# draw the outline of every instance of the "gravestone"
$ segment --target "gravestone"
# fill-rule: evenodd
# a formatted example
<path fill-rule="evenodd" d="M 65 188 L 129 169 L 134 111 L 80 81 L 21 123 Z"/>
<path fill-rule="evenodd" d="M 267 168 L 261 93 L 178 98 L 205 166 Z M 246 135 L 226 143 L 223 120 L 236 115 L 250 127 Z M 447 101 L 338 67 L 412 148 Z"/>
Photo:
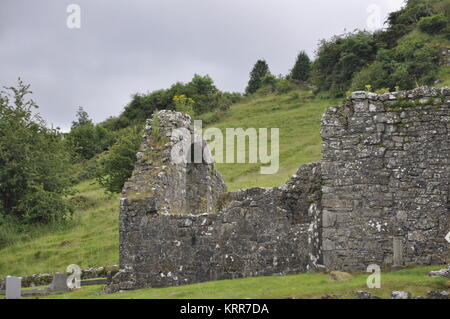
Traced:
<path fill-rule="evenodd" d="M 57 292 L 64 292 L 69 291 L 69 289 L 67 285 L 67 275 L 59 273 L 55 273 L 55 274 L 53 277 L 52 283 L 48 286 L 49 290 Z"/>
<path fill-rule="evenodd" d="M 21 277 L 10 276 L 6 276 L 6 299 L 20 299 L 21 295 Z"/>
<path fill-rule="evenodd" d="M 404 265 L 403 258 L 403 243 L 402 238 L 398 237 L 394 237 L 393 242 L 393 266 L 402 266 Z"/>

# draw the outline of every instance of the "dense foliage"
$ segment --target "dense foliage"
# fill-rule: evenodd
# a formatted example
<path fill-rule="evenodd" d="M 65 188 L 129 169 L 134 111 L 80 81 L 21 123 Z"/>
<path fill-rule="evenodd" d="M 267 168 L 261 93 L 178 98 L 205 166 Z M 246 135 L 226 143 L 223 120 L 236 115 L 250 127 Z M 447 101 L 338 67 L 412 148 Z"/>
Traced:
<path fill-rule="evenodd" d="M 156 111 L 164 109 L 173 110 L 176 108 L 176 101 L 173 97 L 183 95 L 195 101 L 192 105 L 193 112 L 197 115 L 216 110 L 222 108 L 226 108 L 240 99 L 241 95 L 237 93 L 220 92 L 215 85 L 211 77 L 195 74 L 189 83 L 185 83 L 177 82 L 167 89 L 158 90 L 147 94 L 136 94 L 132 96 L 132 100 L 125 108 L 122 114 L 116 118 L 111 118 L 104 122 L 104 127 L 115 130 L 135 125 L 140 125 Z"/>
<path fill-rule="evenodd" d="M 96 173 L 99 184 L 109 192 L 121 192 L 123 186 L 126 181 L 131 175 L 136 161 L 136 157 L 140 144 L 142 141 L 142 129 L 139 127 L 132 127 L 122 130 L 120 139 L 110 148 L 106 154 L 99 159 L 97 171 Z"/>
<path fill-rule="evenodd" d="M 58 130 L 47 127 L 43 119 L 32 111 L 38 106 L 26 96 L 31 93 L 28 86 L 19 80 L 18 87 L 10 87 L 0 93 L 0 222 L 12 220 L 23 223 L 47 223 L 64 219 L 71 214 L 71 208 L 66 198 L 69 193 L 70 184 L 68 175 L 69 155 L 64 145 L 62 135 Z"/>
<path fill-rule="evenodd" d="M 449 22 L 449 18 L 445 16 L 445 15 L 441 13 L 442 14 L 437 14 L 429 17 L 425 17 L 420 20 L 418 24 L 420 30 L 429 34 L 436 34 L 443 33 L 443 31 L 447 29 Z"/>
<path fill-rule="evenodd" d="M 322 40 L 317 52 L 317 58 L 314 63 L 314 77 L 315 83 L 320 91 L 327 91 L 336 96 L 342 95 L 350 86 L 354 74 L 370 64 L 376 56 L 377 48 L 375 41 L 371 33 L 365 32 L 357 32 L 341 36 L 337 36 L 328 41 Z"/>
<path fill-rule="evenodd" d="M 422 41 L 414 39 L 406 39 L 391 49 L 381 49 L 378 53 L 375 61 L 369 66 L 355 76 L 352 86 L 353 91 L 363 89 L 368 83 L 375 88 L 388 88 L 392 90 L 396 87 L 403 89 L 408 89 L 428 84 L 432 84 L 439 70 L 439 63 L 440 53 L 438 49 Z"/>
<path fill-rule="evenodd" d="M 313 66 L 314 82 L 319 91 L 326 91 L 335 96 L 341 96 L 349 89 L 363 89 L 368 85 L 379 89 L 384 88 L 391 89 L 396 88 L 409 89 L 422 85 L 428 85 L 433 83 L 439 70 L 439 63 L 440 47 L 435 43 L 431 43 L 429 38 L 420 37 L 416 34 L 420 31 L 433 35 L 443 35 L 449 38 L 449 19 L 450 3 L 439 0 L 408 0 L 403 8 L 390 14 L 387 20 L 387 28 L 373 33 L 359 31 L 341 36 L 337 36 L 327 41 L 322 41 L 317 51 L 317 57 Z"/>

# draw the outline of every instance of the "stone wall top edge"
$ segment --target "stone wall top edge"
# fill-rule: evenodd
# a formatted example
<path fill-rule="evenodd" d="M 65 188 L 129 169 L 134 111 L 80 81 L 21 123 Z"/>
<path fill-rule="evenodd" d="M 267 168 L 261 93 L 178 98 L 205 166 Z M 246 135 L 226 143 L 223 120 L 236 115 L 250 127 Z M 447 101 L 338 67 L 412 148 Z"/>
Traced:
<path fill-rule="evenodd" d="M 450 96 L 450 88 L 446 86 L 439 88 L 428 87 L 424 86 L 410 90 L 393 92 L 381 94 L 371 92 L 363 91 L 356 91 L 351 93 L 347 101 L 358 100 L 362 100 L 383 101 L 396 100 L 399 98 L 413 99 L 430 97 L 429 98 L 446 96 Z"/>

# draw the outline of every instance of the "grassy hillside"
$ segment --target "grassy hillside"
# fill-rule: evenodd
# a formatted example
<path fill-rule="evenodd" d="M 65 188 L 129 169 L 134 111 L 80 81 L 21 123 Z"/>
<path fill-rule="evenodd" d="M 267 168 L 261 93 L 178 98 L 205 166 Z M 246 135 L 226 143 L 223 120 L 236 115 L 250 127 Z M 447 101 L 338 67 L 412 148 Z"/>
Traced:
<path fill-rule="evenodd" d="M 27 275 L 35 273 L 60 272 L 64 271 L 69 264 L 77 264 L 84 268 L 92 266 L 110 265 L 118 263 L 118 196 L 110 197 L 105 195 L 97 184 L 88 181 L 77 185 L 76 190 L 80 192 L 75 195 L 83 208 L 78 209 L 75 213 L 73 222 L 59 230 L 41 234 L 30 240 L 22 240 L 0 250 L 0 278 L 9 275 Z"/>
<path fill-rule="evenodd" d="M 91 181 L 86 181 L 76 186 L 77 193 L 75 196 L 82 205 L 75 213 L 73 222 L 59 230 L 42 231 L 31 238 L 20 240 L 0 250 L 0 278 L 9 275 L 24 275 L 36 273 L 63 271 L 70 264 L 79 264 L 82 268 L 118 264 L 118 223 L 119 195 L 108 197 L 99 186 Z M 280 171 L 275 175 L 259 176 L 259 166 L 251 164 L 220 164 L 216 166 L 224 177 L 230 190 L 247 187 L 260 186 L 277 186 L 285 182 L 297 169 L 302 164 L 320 160 L 321 142 L 319 133 L 320 125 L 320 118 L 325 109 L 338 101 L 317 98 L 311 100 L 310 93 L 303 91 L 296 91 L 282 95 L 272 95 L 250 98 L 231 107 L 227 114 L 217 122 L 210 125 L 221 129 L 239 127 L 245 128 L 254 127 L 280 128 Z"/>
<path fill-rule="evenodd" d="M 195 284 L 176 287 L 144 289 L 106 295 L 102 293 L 102 286 L 82 287 L 79 291 L 58 295 L 53 295 L 45 298 L 70 298 L 87 299 L 106 298 L 110 299 L 123 298 L 150 298 L 154 299 L 163 298 L 175 299 L 179 298 L 200 299 L 206 298 L 217 299 L 242 298 L 267 299 L 299 298 L 319 298 L 326 294 L 336 295 L 343 299 L 355 298 L 355 291 L 369 291 L 365 282 L 369 274 L 365 273 L 354 274 L 348 281 L 333 281 L 328 274 L 307 273 L 298 275 L 260 277 L 218 281 Z M 384 298 L 389 298 L 392 291 L 401 290 L 410 292 L 415 296 L 426 296 L 428 291 L 446 289 L 447 278 L 431 278 L 426 276 L 429 271 L 439 269 L 435 266 L 406 269 L 392 272 L 381 273 L 381 288 L 369 290 L 373 295 Z"/>
<path fill-rule="evenodd" d="M 265 187 L 278 186 L 287 181 L 289 177 L 295 173 L 299 166 L 319 160 L 321 155 L 320 119 L 327 107 L 340 103 L 338 99 L 312 98 L 311 92 L 303 90 L 299 90 L 280 95 L 273 94 L 265 96 L 248 98 L 232 107 L 219 121 L 208 125 L 221 129 L 224 134 L 226 128 L 269 128 L 280 128 L 280 165 L 278 173 L 274 175 L 260 175 L 260 169 L 261 163 L 253 164 L 216 164 L 217 169 L 222 173 L 230 191 L 257 186 Z M 210 115 L 206 114 L 202 119 L 207 119 Z"/>

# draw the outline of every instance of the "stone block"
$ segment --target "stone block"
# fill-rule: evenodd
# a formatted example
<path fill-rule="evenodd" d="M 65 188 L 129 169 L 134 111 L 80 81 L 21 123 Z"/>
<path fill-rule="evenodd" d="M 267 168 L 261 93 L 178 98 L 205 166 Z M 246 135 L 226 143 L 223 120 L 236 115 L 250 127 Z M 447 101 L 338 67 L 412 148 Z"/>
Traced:
<path fill-rule="evenodd" d="M 5 284 L 6 292 L 6 296 L 5 294 L 6 299 L 20 299 L 21 297 L 21 283 L 22 277 L 8 276 L 7 275 Z"/>

